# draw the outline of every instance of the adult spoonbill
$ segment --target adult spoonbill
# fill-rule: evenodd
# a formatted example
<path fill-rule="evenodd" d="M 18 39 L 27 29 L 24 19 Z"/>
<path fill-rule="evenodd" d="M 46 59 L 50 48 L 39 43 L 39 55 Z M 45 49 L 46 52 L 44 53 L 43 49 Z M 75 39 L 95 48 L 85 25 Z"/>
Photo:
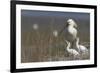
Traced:
<path fill-rule="evenodd" d="M 71 57 L 72 55 L 73 59 L 81 57 L 80 56 L 80 54 L 74 49 L 70 49 L 70 45 L 71 47 L 70 43 L 70 41 L 69 43 L 66 39 L 65 41 L 67 44 L 66 50 L 67 52 L 70 57 Z"/>
<path fill-rule="evenodd" d="M 68 19 L 67 22 L 67 40 L 71 42 L 72 46 L 73 49 L 75 41 L 75 40 L 77 37 L 77 28 L 76 30 L 77 26 L 76 22 L 72 19 Z"/>
<path fill-rule="evenodd" d="M 79 44 L 79 38 L 77 38 L 76 41 L 76 47 L 78 52 L 82 54 L 84 54 L 88 53 L 88 49 L 84 46 Z"/>

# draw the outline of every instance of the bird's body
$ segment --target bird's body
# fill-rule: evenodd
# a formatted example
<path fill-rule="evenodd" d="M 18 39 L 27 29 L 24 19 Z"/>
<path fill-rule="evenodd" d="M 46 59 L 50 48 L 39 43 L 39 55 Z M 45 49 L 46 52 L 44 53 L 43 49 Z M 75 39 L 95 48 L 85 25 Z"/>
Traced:
<path fill-rule="evenodd" d="M 70 25 L 70 26 L 67 27 L 67 29 L 69 37 L 73 38 L 71 39 L 74 40 L 77 36 L 77 31 L 75 27 L 74 29 L 74 27 Z"/>
<path fill-rule="evenodd" d="M 65 27 L 59 32 L 59 36 L 65 29 L 67 30 L 66 33 L 66 40 L 71 41 L 69 42 L 74 42 L 72 41 L 75 40 L 77 36 L 77 28 L 76 30 L 77 25 L 73 19 L 68 19 L 66 25 L 67 26 L 63 26 Z M 73 43 L 71 43 L 71 44 L 72 44 Z"/>
<path fill-rule="evenodd" d="M 69 55 L 74 56 L 78 56 L 80 54 L 74 49 L 70 49 L 66 48 L 66 49 L 69 54 Z"/>
<path fill-rule="evenodd" d="M 68 45 L 67 44 L 66 51 L 67 51 L 69 56 L 73 56 L 73 58 L 79 58 L 80 54 L 74 49 L 71 49 L 70 46 L 70 42 L 66 41 L 65 41 Z"/>
<path fill-rule="evenodd" d="M 88 49 L 84 46 L 79 44 L 79 38 L 77 38 L 76 41 L 76 47 L 78 52 L 86 54 L 84 53 L 88 53 Z"/>
<path fill-rule="evenodd" d="M 72 45 L 72 49 L 74 46 L 74 42 L 77 37 L 77 28 L 76 30 L 77 25 L 73 19 L 68 19 L 67 22 L 67 37 L 66 37 L 68 41 L 70 41 Z"/>
<path fill-rule="evenodd" d="M 88 52 L 88 50 L 85 46 L 81 45 L 79 45 L 80 53 L 84 53 L 84 54 Z"/>

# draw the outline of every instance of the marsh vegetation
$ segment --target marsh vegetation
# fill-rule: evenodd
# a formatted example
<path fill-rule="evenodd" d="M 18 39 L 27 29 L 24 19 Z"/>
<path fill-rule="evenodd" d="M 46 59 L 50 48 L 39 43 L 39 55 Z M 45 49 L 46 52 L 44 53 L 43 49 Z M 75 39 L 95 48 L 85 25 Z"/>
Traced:
<path fill-rule="evenodd" d="M 32 30 L 34 31 L 26 32 L 22 32 L 21 39 L 22 39 L 21 42 L 21 62 L 25 62 L 23 63 L 30 62 L 39 62 L 54 61 L 63 61 L 74 60 L 73 57 L 67 55 L 69 54 L 66 52 L 66 46 L 67 46 L 65 42 L 64 43 L 65 37 L 62 35 L 55 37 L 53 33 L 48 30 L 44 32 L 45 31 L 40 31 Z M 81 55 L 80 59 L 75 59 L 78 60 L 82 60 L 89 59 L 90 56 L 89 55 L 91 54 L 87 53 L 89 54 Z M 81 45 L 82 44 L 88 48 L 89 51 L 89 44 L 87 40 L 87 42 L 81 41 Z"/>

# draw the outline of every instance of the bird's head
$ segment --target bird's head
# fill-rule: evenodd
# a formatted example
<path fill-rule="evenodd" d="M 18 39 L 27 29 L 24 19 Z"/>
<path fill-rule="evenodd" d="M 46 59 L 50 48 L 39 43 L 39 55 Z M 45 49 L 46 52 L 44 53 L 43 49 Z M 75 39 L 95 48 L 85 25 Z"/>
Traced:
<path fill-rule="evenodd" d="M 67 22 L 67 26 L 72 26 L 77 27 L 77 26 L 76 22 L 72 19 L 68 19 Z"/>

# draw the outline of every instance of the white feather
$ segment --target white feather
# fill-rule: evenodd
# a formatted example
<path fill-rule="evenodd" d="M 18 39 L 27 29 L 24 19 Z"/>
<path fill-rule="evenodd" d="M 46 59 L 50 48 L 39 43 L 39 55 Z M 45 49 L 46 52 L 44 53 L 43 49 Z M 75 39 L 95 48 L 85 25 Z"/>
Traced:
<path fill-rule="evenodd" d="M 70 49 L 70 42 L 66 41 L 65 41 L 68 45 L 66 48 L 66 50 L 70 56 L 73 56 L 74 58 L 79 57 L 80 54 L 74 49 Z"/>
<path fill-rule="evenodd" d="M 84 46 L 79 44 L 79 38 L 77 38 L 76 41 L 76 46 L 77 50 L 81 53 L 88 53 L 88 49 Z"/>

